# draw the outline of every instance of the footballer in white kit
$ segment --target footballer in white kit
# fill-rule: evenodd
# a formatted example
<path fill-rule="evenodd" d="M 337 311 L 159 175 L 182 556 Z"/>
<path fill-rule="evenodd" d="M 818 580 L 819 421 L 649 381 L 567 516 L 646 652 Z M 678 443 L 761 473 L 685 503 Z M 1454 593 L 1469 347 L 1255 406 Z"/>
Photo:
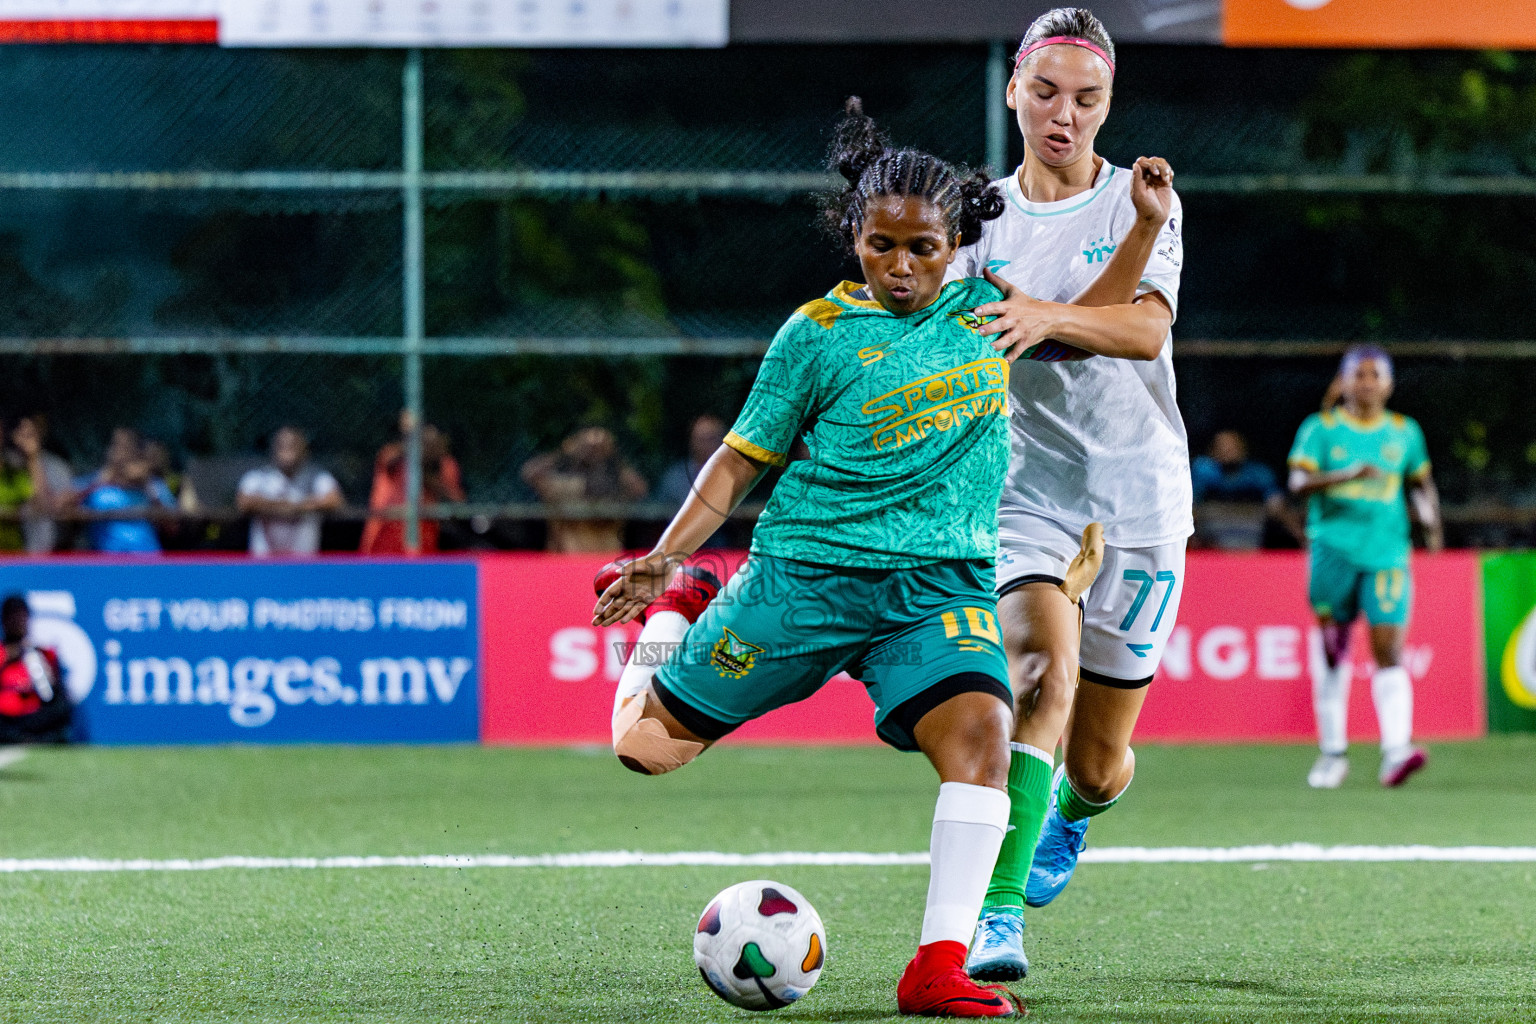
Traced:
<path fill-rule="evenodd" d="M 1186 540 L 1194 530 L 1187 436 L 1176 402 L 1170 336 L 1157 358 L 1149 362 L 1099 357 L 1076 361 L 1013 363 L 1010 380 L 1012 455 L 1001 507 L 997 586 L 1000 595 L 1034 580 L 1060 583 L 1090 521 L 1104 524 L 1105 560 L 1096 582 L 1085 595 L 1080 671 L 1084 679 L 1118 688 L 1150 684 L 1176 617 L 1183 583 Z M 965 248 L 950 273 L 958 277 L 978 276 L 988 268 L 1035 299 L 1067 303 L 1083 292 L 1099 274 L 1136 217 L 1130 190 L 1131 171 L 1105 161 L 1090 192 L 1057 203 L 1031 203 L 1023 198 L 1016 174 L 996 182 L 1010 204 L 1002 218 L 989 224 L 979 244 Z M 1137 294 L 1160 293 L 1176 313 L 1182 254 L 1182 211 L 1176 196 L 1140 283 Z"/>
<path fill-rule="evenodd" d="M 957 276 L 985 274 L 1005 297 L 974 310 L 1010 362 L 1012 457 L 999 512 L 998 615 L 1016 704 L 1009 779 L 1010 825 L 984 903 L 966 970 L 978 981 L 1011 981 L 1025 976 L 1024 909 L 1051 903 L 1072 877 L 1090 820 L 1117 804 L 1134 777 L 1133 729 L 1177 616 L 1193 505 L 1186 436 L 1176 401 L 1170 342 L 1182 262 L 1182 214 L 1167 161 L 1145 156 L 1122 168 L 1095 153 L 1095 138 L 1110 112 L 1116 59 L 1114 43 L 1098 18 L 1084 8 L 1057 8 L 1036 18 L 1020 43 L 1006 97 L 1024 139 L 1024 159 L 1014 174 L 998 182 L 1008 205 L 950 270 Z M 1103 560 L 1096 578 L 1079 601 L 1067 569 L 1073 557 L 1097 551 Z M 1062 766 L 1053 762 L 1058 743 L 1066 748 Z"/>

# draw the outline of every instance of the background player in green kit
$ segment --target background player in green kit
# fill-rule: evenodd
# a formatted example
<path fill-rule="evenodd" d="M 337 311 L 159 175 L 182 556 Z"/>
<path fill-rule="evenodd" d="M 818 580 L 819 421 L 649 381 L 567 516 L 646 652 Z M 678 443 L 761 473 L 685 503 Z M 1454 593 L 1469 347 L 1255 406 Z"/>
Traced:
<path fill-rule="evenodd" d="M 1369 625 L 1376 670 L 1371 684 L 1380 726 L 1382 757 L 1379 779 L 1384 786 L 1398 786 L 1425 764 L 1425 753 L 1411 743 L 1413 685 L 1400 659 L 1412 602 L 1410 523 L 1405 494 L 1411 495 L 1430 550 L 1442 547 L 1438 501 L 1422 431 L 1414 419 L 1385 410 L 1393 385 L 1393 364 L 1386 352 L 1373 346 L 1354 346 L 1345 353 L 1337 382 L 1342 404 L 1308 418 L 1301 426 L 1289 457 L 1291 491 L 1309 497 L 1310 599 L 1321 629 L 1327 669 L 1313 680 L 1321 753 L 1307 779 L 1314 788 L 1338 788 L 1347 773 L 1347 711 L 1351 666 L 1347 654 L 1350 627 L 1361 612 Z"/>
<path fill-rule="evenodd" d="M 651 554 L 627 564 L 597 602 L 595 624 L 628 621 L 665 588 L 674 571 L 719 525 L 770 465 L 783 465 L 795 440 L 804 439 L 811 456 L 789 465 L 755 531 L 749 561 L 687 631 L 679 648 L 640 692 L 618 695 L 614 750 L 629 768 L 652 774 L 675 769 L 745 721 L 811 694 L 841 670 L 863 680 L 875 705 L 875 731 L 897 749 L 923 751 L 942 780 L 932 830 L 930 885 L 918 952 L 897 985 L 903 1013 L 976 1017 L 1012 1014 L 1010 998 L 971 981 L 962 970 L 965 953 L 1008 820 L 1008 746 L 1012 701 L 993 599 L 996 507 L 1009 454 L 1006 362 L 980 333 L 972 308 L 1001 294 L 982 280 L 942 281 L 959 248 L 1002 210 L 1003 199 L 982 175 L 967 175 L 922 152 L 890 149 L 854 100 L 834 144 L 833 163 L 849 185 L 826 203 L 830 226 L 861 262 L 865 284 L 845 283 L 797 310 L 775 337 L 735 427 L 696 480 L 694 490 Z"/>

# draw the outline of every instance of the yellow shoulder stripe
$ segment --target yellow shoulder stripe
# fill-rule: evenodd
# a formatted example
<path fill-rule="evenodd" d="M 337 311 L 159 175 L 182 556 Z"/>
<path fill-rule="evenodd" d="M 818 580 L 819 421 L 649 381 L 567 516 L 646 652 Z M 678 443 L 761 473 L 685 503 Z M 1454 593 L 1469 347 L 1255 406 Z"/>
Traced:
<path fill-rule="evenodd" d="M 1317 471 L 1319 467 L 1318 463 L 1313 459 L 1309 457 L 1296 457 L 1289 460 L 1288 465 L 1294 468 L 1300 468 L 1309 471 Z"/>
<path fill-rule="evenodd" d="M 1329 428 L 1333 428 L 1337 422 L 1335 414 L 1332 410 L 1328 410 L 1321 413 L 1321 420 L 1324 425 Z"/>
<path fill-rule="evenodd" d="M 824 298 L 809 302 L 798 308 L 796 312 L 806 317 L 825 329 L 830 329 L 843 311 L 843 307 Z"/>
<path fill-rule="evenodd" d="M 1404 415 L 1399 413 L 1391 413 L 1393 426 L 1399 429 L 1403 429 L 1406 424 L 1406 419 Z"/>
<path fill-rule="evenodd" d="M 773 452 L 754 443 L 732 430 L 725 436 L 724 443 L 745 456 L 755 461 L 782 467 L 787 461 L 787 455 Z"/>

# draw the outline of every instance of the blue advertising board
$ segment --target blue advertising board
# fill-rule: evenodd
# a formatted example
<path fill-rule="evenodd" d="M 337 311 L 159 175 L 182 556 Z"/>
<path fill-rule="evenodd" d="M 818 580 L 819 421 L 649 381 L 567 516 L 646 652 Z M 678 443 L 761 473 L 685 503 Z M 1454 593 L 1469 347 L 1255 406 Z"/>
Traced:
<path fill-rule="evenodd" d="M 91 743 L 468 742 L 479 739 L 479 670 L 477 567 L 470 561 L 261 563 L 149 561 L 0 563 L 0 593 L 23 592 L 31 604 L 33 641 L 56 650 Z"/>

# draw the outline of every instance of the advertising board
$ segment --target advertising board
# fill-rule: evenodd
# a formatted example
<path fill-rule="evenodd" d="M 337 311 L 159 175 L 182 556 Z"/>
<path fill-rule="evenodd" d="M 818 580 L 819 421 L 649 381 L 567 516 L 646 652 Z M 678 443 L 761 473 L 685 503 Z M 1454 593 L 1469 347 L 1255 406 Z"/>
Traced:
<path fill-rule="evenodd" d="M 25 594 L 32 609 L 32 638 L 57 651 L 90 741 L 103 743 L 346 742 L 466 742 L 478 739 L 478 609 L 475 565 L 469 561 L 300 563 L 87 561 L 0 563 L 0 592 Z"/>
<path fill-rule="evenodd" d="M 1316 736 L 1311 693 L 1312 677 L 1322 670 L 1321 645 L 1307 601 L 1306 557 L 1298 552 L 1251 553 L 1190 552 L 1179 618 L 1135 732 L 1139 739 L 1175 741 L 1308 741 Z M 1414 557 L 1414 609 L 1404 656 L 1415 690 L 1415 737 L 1430 739 L 1469 738 L 1485 732 L 1477 556 L 1467 552 Z M 1379 736 L 1370 690 L 1372 665 L 1365 627 L 1360 623 L 1353 636 L 1349 651 L 1354 668 L 1349 709 L 1349 731 L 1352 741 L 1375 741 Z"/>
<path fill-rule="evenodd" d="M 1180 615 L 1136 732 L 1140 739 L 1175 741 L 1309 741 L 1314 734 L 1310 684 L 1320 656 L 1306 593 L 1306 562 L 1300 553 L 1241 554 L 1192 552 Z M 489 743 L 607 743 L 614 688 L 638 626 L 593 628 L 591 579 L 606 557 L 531 555 L 494 556 L 481 561 L 485 627 L 483 736 Z M 1416 687 L 1416 735 L 1429 739 L 1481 736 L 1485 723 L 1476 555 L 1447 553 L 1415 562 L 1416 604 L 1405 660 Z M 812 698 L 738 729 L 726 742 L 873 743 L 872 706 L 859 684 L 840 676 Z M 1353 645 L 1355 680 L 1350 708 L 1351 736 L 1361 742 L 1378 736 L 1370 694 L 1370 653 L 1362 629 Z M 719 571 L 729 576 L 742 555 L 722 556 Z"/>
<path fill-rule="evenodd" d="M 1489 731 L 1536 731 L 1536 552 L 1510 552 L 1485 556 L 1482 562 Z"/>

